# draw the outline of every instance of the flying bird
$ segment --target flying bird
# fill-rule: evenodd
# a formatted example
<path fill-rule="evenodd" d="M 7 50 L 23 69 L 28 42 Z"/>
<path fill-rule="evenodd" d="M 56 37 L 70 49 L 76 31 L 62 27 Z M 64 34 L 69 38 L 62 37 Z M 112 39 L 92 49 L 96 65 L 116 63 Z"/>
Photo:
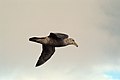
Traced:
<path fill-rule="evenodd" d="M 54 53 L 55 51 L 55 47 L 63 47 L 69 45 L 76 45 L 74 46 L 78 47 L 77 43 L 73 40 L 75 39 L 69 38 L 70 37 L 66 34 L 60 33 L 50 33 L 49 36 L 43 37 L 33 37 L 29 38 L 29 42 L 30 41 L 42 44 L 42 50 L 43 48 L 41 55 L 38 60 L 36 64 L 36 67 L 41 65 L 47 61 L 47 60 L 51 58 L 51 57 Z"/>

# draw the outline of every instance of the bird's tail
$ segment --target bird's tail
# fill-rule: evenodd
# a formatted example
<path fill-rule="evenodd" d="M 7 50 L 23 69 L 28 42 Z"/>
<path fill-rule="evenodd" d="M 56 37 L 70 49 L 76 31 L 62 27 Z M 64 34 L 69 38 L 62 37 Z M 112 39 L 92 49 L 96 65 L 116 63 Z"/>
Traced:
<path fill-rule="evenodd" d="M 45 39 L 45 37 L 40 37 L 42 38 L 37 37 L 36 37 L 29 38 L 29 41 L 41 43 L 40 42 L 41 39 Z"/>

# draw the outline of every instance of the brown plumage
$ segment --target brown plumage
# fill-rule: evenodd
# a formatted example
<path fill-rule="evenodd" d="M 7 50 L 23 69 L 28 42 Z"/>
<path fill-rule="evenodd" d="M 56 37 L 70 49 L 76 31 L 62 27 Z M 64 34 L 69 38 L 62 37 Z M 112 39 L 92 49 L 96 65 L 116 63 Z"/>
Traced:
<path fill-rule="evenodd" d="M 50 33 L 50 35 L 46 37 L 39 37 L 41 38 L 37 37 L 33 37 L 29 39 L 29 41 L 36 42 L 42 44 L 42 48 L 43 48 L 41 55 L 38 60 L 36 64 L 36 67 L 41 65 L 47 61 L 49 58 L 50 60 L 50 58 L 53 54 L 55 51 L 55 47 L 61 47 L 69 45 L 75 45 L 77 48 L 78 46 L 75 41 L 71 38 L 67 38 L 70 37 L 66 34 L 60 33 Z"/>

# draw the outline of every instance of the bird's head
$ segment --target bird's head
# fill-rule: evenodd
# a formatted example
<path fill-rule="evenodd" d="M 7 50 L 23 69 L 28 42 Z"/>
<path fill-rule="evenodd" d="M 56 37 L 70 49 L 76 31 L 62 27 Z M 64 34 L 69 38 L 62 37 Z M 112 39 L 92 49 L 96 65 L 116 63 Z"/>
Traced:
<path fill-rule="evenodd" d="M 64 41 L 69 45 L 75 45 L 77 48 L 78 46 L 74 39 L 70 38 L 66 38 L 68 39 Z"/>

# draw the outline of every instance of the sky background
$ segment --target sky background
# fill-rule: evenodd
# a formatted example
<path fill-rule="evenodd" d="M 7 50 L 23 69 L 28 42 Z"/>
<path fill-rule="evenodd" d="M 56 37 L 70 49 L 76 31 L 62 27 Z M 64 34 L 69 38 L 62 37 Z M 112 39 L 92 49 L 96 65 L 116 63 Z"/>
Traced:
<path fill-rule="evenodd" d="M 0 80 L 120 80 L 120 0 L 0 0 L 0 57 Z M 55 53 L 49 61 L 39 67 L 34 67 L 42 50 L 41 45 L 33 43 L 28 41 L 29 38 L 33 36 L 47 36 L 51 32 L 61 32 L 69 34 L 69 36 L 75 39 L 79 46 L 78 48 L 73 46 L 68 46 L 60 48 L 57 48 Z"/>

